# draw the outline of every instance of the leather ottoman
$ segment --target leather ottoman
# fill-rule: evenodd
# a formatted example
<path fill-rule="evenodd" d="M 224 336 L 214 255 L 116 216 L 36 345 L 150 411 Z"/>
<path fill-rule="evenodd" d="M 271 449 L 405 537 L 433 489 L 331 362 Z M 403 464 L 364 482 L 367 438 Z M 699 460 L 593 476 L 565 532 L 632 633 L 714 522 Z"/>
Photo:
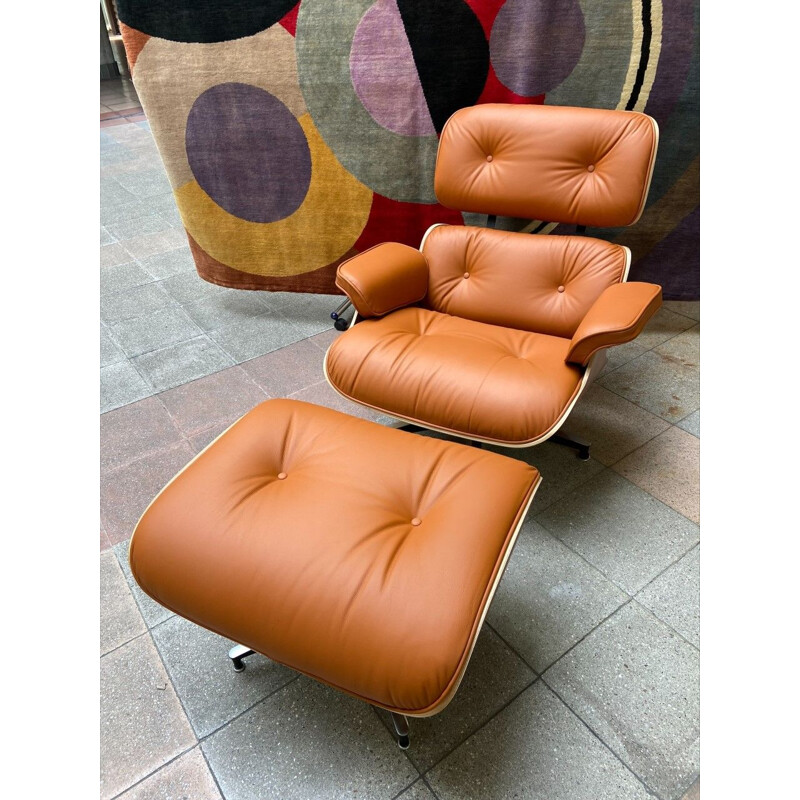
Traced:
<path fill-rule="evenodd" d="M 466 668 L 484 618 L 541 476 L 526 463 L 472 447 L 399 431 L 298 401 L 270 399 L 250 411 L 184 468 L 156 497 L 137 525 L 129 548 L 132 572 L 142 589 L 164 607 L 244 646 L 230 655 L 239 667 L 243 656 L 255 651 L 337 689 L 392 712 L 401 746 L 408 746 L 406 716 L 428 716 L 441 711 L 454 696 Z"/>

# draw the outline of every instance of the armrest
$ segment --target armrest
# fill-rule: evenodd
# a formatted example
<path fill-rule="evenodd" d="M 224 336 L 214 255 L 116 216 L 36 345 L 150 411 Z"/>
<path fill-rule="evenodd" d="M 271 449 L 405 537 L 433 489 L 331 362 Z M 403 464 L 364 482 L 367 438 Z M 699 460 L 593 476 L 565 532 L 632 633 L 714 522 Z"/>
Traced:
<path fill-rule="evenodd" d="M 661 287 L 653 284 L 638 282 L 616 284 L 606 288 L 593 304 L 573 335 L 566 361 L 586 365 L 593 354 L 598 350 L 628 342 L 637 337 L 651 317 L 661 305 L 662 299 Z"/>
<path fill-rule="evenodd" d="M 377 245 L 342 263 L 337 269 L 336 286 L 346 293 L 361 316 L 366 317 L 382 316 L 397 309 L 420 301 L 425 297 L 428 287 L 428 262 L 420 251 L 406 245 L 391 242 Z"/>

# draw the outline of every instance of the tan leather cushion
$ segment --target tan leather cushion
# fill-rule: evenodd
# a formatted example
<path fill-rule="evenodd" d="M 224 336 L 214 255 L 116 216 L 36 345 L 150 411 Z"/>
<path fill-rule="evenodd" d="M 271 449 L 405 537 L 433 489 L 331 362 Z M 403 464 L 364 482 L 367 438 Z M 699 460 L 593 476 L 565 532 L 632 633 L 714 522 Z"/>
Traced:
<path fill-rule="evenodd" d="M 655 121 L 645 114 L 635 112 L 537 105 L 483 104 L 455 111 L 446 124 L 441 135 L 434 180 L 435 194 L 442 205 L 459 210 L 602 227 L 626 226 L 635 222 L 641 214 L 647 195 L 658 142 L 658 131 Z"/>
<path fill-rule="evenodd" d="M 592 305 L 606 288 L 623 280 L 627 264 L 627 250 L 619 245 L 588 237 L 537 235 L 459 226 L 436 226 L 426 236 L 423 249 L 429 267 L 427 306 L 445 313 L 498 325 L 570 338 Z"/>
<path fill-rule="evenodd" d="M 419 308 L 405 308 L 379 319 L 363 320 L 340 336 L 329 348 L 326 359 L 326 373 L 332 385 L 345 396 L 396 416 L 460 434 L 502 443 L 517 444 L 532 442 L 546 434 L 562 416 L 579 389 L 585 368 L 564 362 L 571 339 L 499 327 Z"/>
<path fill-rule="evenodd" d="M 197 623 L 324 682 L 370 702 L 405 713 L 430 714 L 448 702 L 465 669 L 479 626 L 519 523 L 539 479 L 537 471 L 526 463 L 471 448 L 389 429 L 330 410 L 291 400 L 270 400 L 253 409 L 173 480 L 145 513 L 132 538 L 130 561 L 135 580 L 159 603 Z"/>

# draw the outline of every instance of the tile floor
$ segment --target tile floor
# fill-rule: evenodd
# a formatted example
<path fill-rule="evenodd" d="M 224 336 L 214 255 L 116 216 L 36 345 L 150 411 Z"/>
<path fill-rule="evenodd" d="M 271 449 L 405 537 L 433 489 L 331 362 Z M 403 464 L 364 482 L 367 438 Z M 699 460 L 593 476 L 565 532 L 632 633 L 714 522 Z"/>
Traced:
<path fill-rule="evenodd" d="M 131 530 L 147 503 L 172 475 L 238 416 L 267 397 L 293 396 L 374 418 L 335 395 L 322 378 L 322 356 L 335 335 L 326 316 L 335 303 L 330 297 L 235 292 L 205 284 L 195 273 L 173 201 L 146 123 L 126 121 L 101 129 L 101 643 L 102 798 L 336 798 L 351 796 L 391 800 L 543 798 L 547 800 L 698 799 L 699 531 L 699 303 L 667 303 L 636 342 L 613 351 L 609 366 L 573 412 L 571 427 L 593 441 L 593 459 L 584 463 L 554 444 L 508 453 L 536 463 L 545 478 L 494 601 L 460 692 L 442 715 L 411 722 L 412 748 L 404 753 L 395 746 L 386 715 L 258 656 L 241 675 L 230 670 L 226 654 L 229 643 L 172 614 L 144 595 L 132 581 L 126 555 Z"/>

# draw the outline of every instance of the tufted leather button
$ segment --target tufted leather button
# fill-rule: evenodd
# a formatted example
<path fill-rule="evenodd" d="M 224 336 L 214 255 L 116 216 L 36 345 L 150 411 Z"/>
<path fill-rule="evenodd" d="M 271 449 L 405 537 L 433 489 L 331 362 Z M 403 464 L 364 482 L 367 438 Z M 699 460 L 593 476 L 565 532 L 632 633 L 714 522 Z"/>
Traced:
<path fill-rule="evenodd" d="M 563 285 L 559 285 L 557 290 L 558 290 L 559 293 L 563 293 L 565 290 L 565 286 Z"/>
<path fill-rule="evenodd" d="M 594 165 L 590 165 L 587 167 L 587 171 L 591 173 L 592 172 L 595 170 L 595 166 Z"/>
<path fill-rule="evenodd" d="M 493 158 L 494 157 L 490 154 L 486 156 L 486 161 L 488 162 L 492 162 Z"/>
<path fill-rule="evenodd" d="M 463 275 L 464 280 L 465 279 L 467 279 L 470 277 L 470 273 L 469 272 L 465 272 Z"/>
<path fill-rule="evenodd" d="M 287 474 L 284 472 L 280 472 L 277 477 L 278 477 L 279 480 L 283 480 L 287 478 Z"/>
<path fill-rule="evenodd" d="M 411 520 L 411 524 L 414 526 L 419 526 L 421 523 L 421 519 L 420 519 L 416 517 Z"/>

